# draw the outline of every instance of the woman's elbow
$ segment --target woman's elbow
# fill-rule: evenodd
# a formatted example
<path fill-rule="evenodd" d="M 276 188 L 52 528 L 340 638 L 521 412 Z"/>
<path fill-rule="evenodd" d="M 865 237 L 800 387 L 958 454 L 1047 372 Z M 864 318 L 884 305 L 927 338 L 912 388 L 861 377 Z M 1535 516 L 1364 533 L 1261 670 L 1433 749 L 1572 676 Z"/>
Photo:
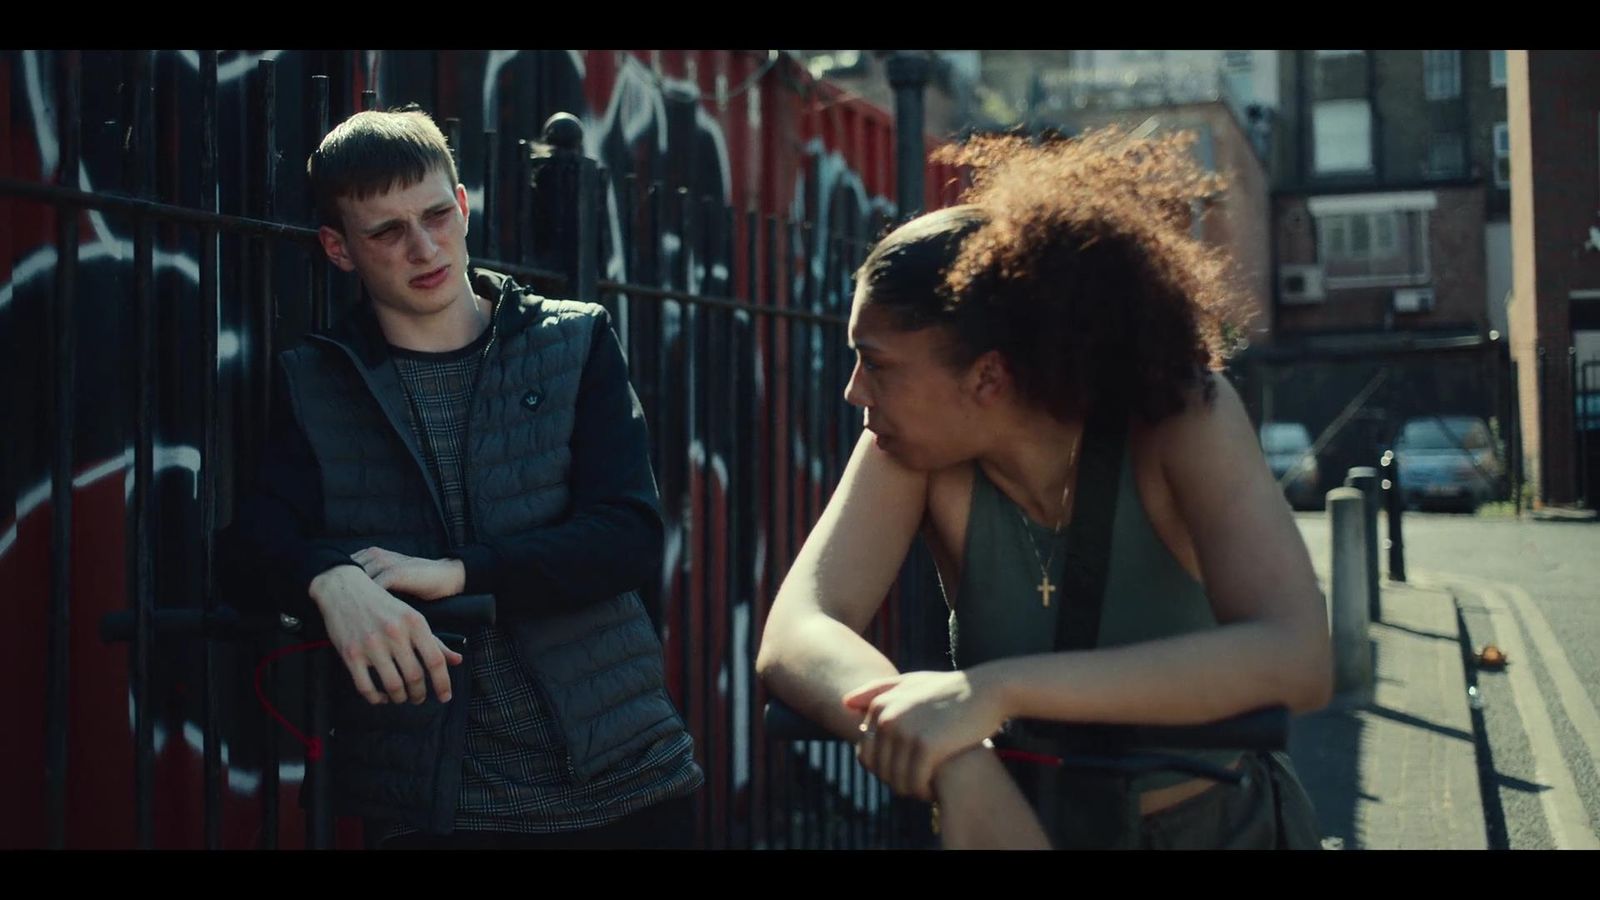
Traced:
<path fill-rule="evenodd" d="M 777 665 L 777 654 L 773 649 L 770 641 L 764 640 L 758 650 L 755 662 L 755 674 L 764 684 L 775 670 Z"/>
<path fill-rule="evenodd" d="M 783 629 L 774 627 L 775 617 L 769 613 L 767 623 L 759 643 L 755 660 L 755 674 L 763 683 L 770 684 L 770 679 L 780 665 L 781 651 L 781 636 Z"/>
<path fill-rule="evenodd" d="M 1334 679 L 1331 646 L 1326 634 L 1322 633 L 1306 640 L 1303 652 L 1297 654 L 1295 688 L 1289 705 L 1292 712 L 1298 714 L 1312 712 L 1324 708 L 1333 698 Z"/>
<path fill-rule="evenodd" d="M 1297 702 L 1290 704 L 1290 711 L 1295 714 L 1303 714 L 1315 712 L 1327 706 L 1333 698 L 1333 681 L 1331 673 L 1322 673 L 1321 675 L 1310 677 L 1301 690 Z"/>
<path fill-rule="evenodd" d="M 808 605 L 798 602 L 794 595 L 781 586 L 766 621 L 755 658 L 755 674 L 769 689 L 786 671 L 794 668 L 798 658 L 807 656 L 807 648 L 814 646 L 812 625 L 816 611 Z"/>

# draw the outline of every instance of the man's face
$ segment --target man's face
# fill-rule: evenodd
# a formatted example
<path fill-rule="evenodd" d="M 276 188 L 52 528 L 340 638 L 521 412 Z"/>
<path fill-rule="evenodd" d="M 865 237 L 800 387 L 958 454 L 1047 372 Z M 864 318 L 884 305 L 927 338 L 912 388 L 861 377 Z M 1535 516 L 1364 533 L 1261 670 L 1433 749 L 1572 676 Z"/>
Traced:
<path fill-rule="evenodd" d="M 436 168 L 416 183 L 362 199 L 338 198 L 343 231 L 323 226 L 318 233 L 329 259 L 344 271 L 358 273 L 379 310 L 406 317 L 426 318 L 471 295 L 467 274 L 468 256 L 466 246 L 468 207 L 464 186 L 451 186 L 446 172 Z"/>
<path fill-rule="evenodd" d="M 865 291 L 857 291 L 849 323 L 849 338 L 858 358 L 845 393 L 846 401 L 865 410 L 865 427 L 874 434 L 876 445 L 910 468 L 923 471 L 939 470 L 975 456 L 982 431 L 978 421 L 981 412 L 974 401 L 972 373 L 953 370 L 939 355 L 947 336 L 938 326 L 909 331 L 898 329 L 891 313 L 866 301 Z"/>

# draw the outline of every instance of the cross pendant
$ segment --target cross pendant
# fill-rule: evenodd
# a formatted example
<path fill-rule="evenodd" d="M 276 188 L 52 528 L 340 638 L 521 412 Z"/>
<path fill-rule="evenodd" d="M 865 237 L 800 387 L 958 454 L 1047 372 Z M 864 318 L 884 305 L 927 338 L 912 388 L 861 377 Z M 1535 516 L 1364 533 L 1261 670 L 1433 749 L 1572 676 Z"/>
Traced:
<path fill-rule="evenodd" d="M 1044 574 L 1040 584 L 1037 589 L 1041 593 L 1042 605 L 1046 608 L 1050 606 L 1050 596 L 1058 587 L 1053 585 L 1048 578 L 1048 574 Z"/>

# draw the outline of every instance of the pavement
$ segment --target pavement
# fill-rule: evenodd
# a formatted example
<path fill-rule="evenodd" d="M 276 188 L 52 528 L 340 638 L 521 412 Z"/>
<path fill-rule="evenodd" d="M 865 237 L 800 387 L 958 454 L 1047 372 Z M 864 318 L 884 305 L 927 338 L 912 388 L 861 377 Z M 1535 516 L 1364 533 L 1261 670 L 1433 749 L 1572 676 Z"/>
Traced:
<path fill-rule="evenodd" d="M 1488 840 L 1479 779 L 1477 748 L 1460 623 L 1453 595 L 1445 590 L 1385 580 L 1380 583 L 1380 617 L 1368 627 L 1374 665 L 1371 689 L 1351 691 L 1320 711 L 1295 717 L 1289 750 L 1301 778 L 1313 800 L 1327 849 L 1487 849 Z M 1332 597 L 1324 579 L 1324 595 Z"/>

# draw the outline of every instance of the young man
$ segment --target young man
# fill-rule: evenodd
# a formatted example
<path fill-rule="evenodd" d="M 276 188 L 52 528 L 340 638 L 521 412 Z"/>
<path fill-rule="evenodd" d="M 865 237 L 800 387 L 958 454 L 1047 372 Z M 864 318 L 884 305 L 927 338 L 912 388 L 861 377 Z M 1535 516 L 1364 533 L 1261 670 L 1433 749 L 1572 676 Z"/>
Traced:
<path fill-rule="evenodd" d="M 257 581 L 285 599 L 287 611 L 320 616 L 349 674 L 337 680 L 331 760 L 336 809 L 367 819 L 369 842 L 386 847 L 683 847 L 692 835 L 692 794 L 703 782 L 688 732 L 666 693 L 660 643 L 635 590 L 657 575 L 663 531 L 642 413 L 606 312 L 599 305 L 540 298 L 501 274 L 468 267 L 468 200 L 442 133 L 424 112 L 413 110 L 358 113 L 328 133 L 308 162 L 323 248 L 332 264 L 360 276 L 370 297 L 329 334 L 312 336 L 279 357 L 273 433 L 255 494 L 241 510 L 239 531 Z M 421 604 L 460 593 L 494 594 L 498 622 L 469 635 L 464 654 L 446 648 L 402 594 Z"/>

